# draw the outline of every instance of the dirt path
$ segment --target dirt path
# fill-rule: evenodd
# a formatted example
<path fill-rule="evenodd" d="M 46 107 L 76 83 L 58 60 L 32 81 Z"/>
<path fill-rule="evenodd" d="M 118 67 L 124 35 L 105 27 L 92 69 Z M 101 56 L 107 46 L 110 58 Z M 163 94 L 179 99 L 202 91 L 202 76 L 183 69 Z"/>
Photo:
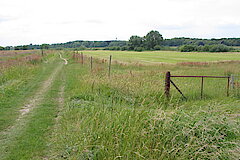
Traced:
<path fill-rule="evenodd" d="M 64 92 L 65 86 L 61 86 L 58 100 L 58 113 L 56 119 L 57 123 L 59 120 L 61 111 L 63 110 L 64 104 Z"/>
<path fill-rule="evenodd" d="M 36 92 L 36 94 L 29 98 L 26 102 L 24 106 L 20 109 L 20 113 L 14 125 L 10 127 L 5 130 L 0 132 L 0 155 L 3 157 L 0 157 L 0 159 L 4 159 L 3 154 L 4 156 L 7 152 L 9 147 L 11 147 L 10 145 L 18 135 L 20 135 L 22 130 L 23 130 L 25 125 L 28 121 L 27 117 L 31 111 L 32 112 L 36 107 L 38 107 L 44 99 L 45 94 L 48 92 L 52 85 L 59 72 L 60 72 L 63 66 L 62 62 L 61 64 L 60 62 L 54 69 L 47 80 L 44 81 L 41 86 Z M 61 54 L 59 54 L 61 59 L 62 59 L 65 61 L 65 65 L 67 64 L 67 60 L 63 58 L 62 58 Z M 64 88 L 60 91 L 61 93 L 59 94 L 63 94 Z M 62 104 L 61 100 L 59 100 L 61 103 Z M 64 96 L 59 96 L 62 97 Z"/>
<path fill-rule="evenodd" d="M 65 65 L 69 64 L 68 63 L 68 61 L 64 58 L 62 58 L 62 56 L 59 52 L 60 59 L 61 59 L 65 61 Z"/>
<path fill-rule="evenodd" d="M 18 119 L 18 120 L 20 119 L 31 110 L 38 104 L 39 104 L 40 100 L 41 102 L 45 94 L 48 90 L 55 78 L 57 73 L 61 70 L 62 66 L 63 65 L 59 65 L 53 72 L 49 78 L 45 81 L 40 89 L 33 98 L 31 98 L 29 102 L 20 110 L 20 114 L 21 113 Z M 68 61 L 64 58 L 62 58 L 62 56 L 59 52 L 60 59 L 64 60 L 66 62 L 63 64 L 67 65 L 68 63 Z"/>

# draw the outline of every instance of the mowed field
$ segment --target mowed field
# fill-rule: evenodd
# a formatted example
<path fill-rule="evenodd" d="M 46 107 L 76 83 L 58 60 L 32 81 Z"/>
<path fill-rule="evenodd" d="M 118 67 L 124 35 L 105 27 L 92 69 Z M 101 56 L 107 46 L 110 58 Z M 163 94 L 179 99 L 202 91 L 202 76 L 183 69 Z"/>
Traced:
<path fill-rule="evenodd" d="M 84 160 L 107 159 L 191 159 L 239 159 L 240 155 L 240 69 L 239 54 L 235 53 L 190 53 L 168 52 L 132 52 L 110 51 L 81 51 L 77 52 L 66 50 L 56 51 L 46 51 L 43 58 L 39 52 L 31 53 L 31 59 L 28 55 L 21 57 L 21 63 L 15 60 L 14 56 L 6 63 L 1 63 L 0 94 L 0 159 L 79 159 Z M 231 88 L 227 97 L 227 79 L 204 79 L 203 97 L 200 96 L 201 87 L 201 78 L 171 78 L 174 82 L 188 99 L 186 101 L 172 85 L 169 100 L 164 95 L 165 74 L 168 70 L 174 75 L 192 75 L 225 76 L 235 75 L 235 86 Z M 110 77 L 108 70 L 108 61 L 109 55 L 113 55 L 113 62 L 111 68 Z M 161 65 L 157 64 L 161 58 L 165 60 Z M 220 60 L 225 62 L 213 63 L 207 62 Z M 83 63 L 81 59 L 81 52 L 85 55 Z M 68 61 L 67 65 L 60 55 Z M 90 55 L 94 57 L 91 65 Z M 191 63 L 193 62 L 205 62 L 203 63 Z M 180 53 L 184 57 L 179 57 Z"/>
<path fill-rule="evenodd" d="M 227 61 L 235 61 L 240 60 L 240 53 L 205 53 L 193 52 L 185 53 L 187 52 L 167 51 L 146 51 L 142 52 L 124 51 L 106 51 L 98 50 L 96 51 L 82 51 L 82 53 L 86 55 L 91 56 L 98 58 L 101 58 L 108 59 L 110 54 L 111 55 L 112 55 L 114 60 L 116 60 L 124 62 L 145 63 L 169 63 L 188 62 L 206 62 Z"/>

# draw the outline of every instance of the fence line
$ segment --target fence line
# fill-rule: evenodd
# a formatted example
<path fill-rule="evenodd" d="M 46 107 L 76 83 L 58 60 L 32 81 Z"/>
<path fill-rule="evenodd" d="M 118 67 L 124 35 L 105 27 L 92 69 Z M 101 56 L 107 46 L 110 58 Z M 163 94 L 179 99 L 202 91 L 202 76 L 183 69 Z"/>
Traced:
<path fill-rule="evenodd" d="M 170 91 L 171 83 L 183 97 L 183 98 L 187 99 L 184 95 L 182 91 L 180 89 L 171 79 L 172 78 L 201 78 L 201 82 L 200 95 L 201 99 L 203 98 L 204 84 L 204 78 L 214 78 L 227 79 L 227 88 L 226 95 L 229 96 L 229 93 L 230 85 L 234 90 L 236 83 L 238 84 L 239 83 L 240 85 L 240 82 L 237 82 L 235 81 L 239 79 L 238 77 L 240 77 L 239 75 L 223 76 L 201 76 L 177 75 L 171 75 L 171 73 L 170 72 L 166 72 L 165 83 L 165 92 L 164 92 L 166 97 L 169 98 L 170 98 Z M 111 69 L 112 59 L 112 55 L 109 56 L 108 72 L 108 76 L 110 79 L 111 75 Z M 84 60 L 83 56 L 84 58 L 82 51 L 81 53 L 78 57 L 74 52 L 73 58 L 76 59 L 80 58 L 83 65 Z M 93 58 L 91 55 L 90 60 L 90 67 L 91 73 L 93 70 Z"/>
<path fill-rule="evenodd" d="M 203 97 L 203 90 L 204 78 L 226 78 L 227 80 L 227 96 L 229 96 L 230 80 L 231 76 L 181 76 L 183 75 L 177 76 L 172 76 L 170 72 L 168 72 L 170 71 L 166 72 L 165 85 L 165 95 L 168 99 L 170 96 L 170 84 L 174 84 L 173 85 L 182 96 L 186 99 L 187 99 L 179 88 L 175 84 L 171 79 L 171 77 L 184 78 L 201 78 L 201 92 L 200 90 L 201 100 Z"/>
<path fill-rule="evenodd" d="M 109 72 L 108 75 L 110 79 L 111 73 L 111 67 L 112 55 L 110 55 L 109 60 Z"/>
<path fill-rule="evenodd" d="M 232 89 L 235 89 L 235 87 L 240 85 L 239 79 L 240 81 L 240 75 L 236 75 L 232 74 L 231 76 L 230 83 Z"/>

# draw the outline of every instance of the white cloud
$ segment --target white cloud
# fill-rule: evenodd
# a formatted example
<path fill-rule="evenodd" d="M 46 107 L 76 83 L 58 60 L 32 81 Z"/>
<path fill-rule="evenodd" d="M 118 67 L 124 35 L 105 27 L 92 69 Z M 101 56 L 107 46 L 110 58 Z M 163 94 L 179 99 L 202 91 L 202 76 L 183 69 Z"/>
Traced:
<path fill-rule="evenodd" d="M 110 40 L 116 38 L 126 40 L 132 35 L 144 36 L 149 30 L 158 30 L 165 38 L 180 37 L 218 38 L 221 37 L 240 37 L 240 18 L 239 20 L 240 12 L 238 8 L 240 5 L 240 0 L 149 0 L 122 0 L 120 1 L 112 0 L 42 0 L 9 0 L 0 2 L 0 46 L 25 44 L 34 43 L 51 43 L 64 42 L 72 40 Z"/>

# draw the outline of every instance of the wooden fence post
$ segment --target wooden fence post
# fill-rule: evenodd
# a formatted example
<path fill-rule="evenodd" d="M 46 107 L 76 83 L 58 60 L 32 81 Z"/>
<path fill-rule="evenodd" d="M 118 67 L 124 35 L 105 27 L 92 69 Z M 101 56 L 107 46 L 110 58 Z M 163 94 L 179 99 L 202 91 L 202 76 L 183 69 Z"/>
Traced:
<path fill-rule="evenodd" d="M 201 85 L 201 100 L 203 97 L 203 87 L 204 81 L 202 76 Z"/>
<path fill-rule="evenodd" d="M 110 79 L 111 69 L 111 65 L 112 55 L 110 55 L 109 63 L 109 67 L 108 70 L 109 68 L 108 72 L 109 71 L 108 75 Z"/>
<path fill-rule="evenodd" d="M 75 60 L 77 56 L 77 52 L 75 50 L 74 53 L 74 57 L 73 55 L 74 59 Z"/>
<path fill-rule="evenodd" d="M 93 64 L 92 55 L 90 58 L 90 65 L 91 71 L 92 73 Z"/>
<path fill-rule="evenodd" d="M 234 90 L 234 76 L 235 75 L 231 74 L 230 82 L 232 90 L 233 88 Z"/>
<path fill-rule="evenodd" d="M 81 61 L 82 65 L 84 61 L 83 57 L 83 53 L 81 51 Z"/>
<path fill-rule="evenodd" d="M 168 99 L 170 96 L 170 83 L 171 75 L 169 71 L 167 73 L 166 71 L 165 84 L 165 95 Z"/>
<path fill-rule="evenodd" d="M 230 83 L 230 77 L 228 77 L 227 86 L 227 97 L 229 97 L 229 93 Z"/>

